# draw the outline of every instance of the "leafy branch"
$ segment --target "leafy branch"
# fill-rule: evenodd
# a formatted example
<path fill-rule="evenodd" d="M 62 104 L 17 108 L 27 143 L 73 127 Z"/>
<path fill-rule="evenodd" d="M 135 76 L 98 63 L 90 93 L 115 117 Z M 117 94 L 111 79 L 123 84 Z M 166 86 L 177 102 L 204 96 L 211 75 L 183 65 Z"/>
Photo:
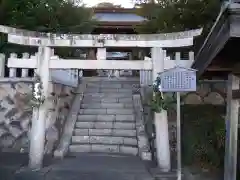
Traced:
<path fill-rule="evenodd" d="M 158 76 L 153 85 L 153 98 L 151 102 L 151 108 L 154 112 L 158 112 L 158 113 L 162 111 L 163 110 L 175 109 L 176 107 L 176 102 L 175 93 L 165 93 L 161 92 L 161 80 Z"/>

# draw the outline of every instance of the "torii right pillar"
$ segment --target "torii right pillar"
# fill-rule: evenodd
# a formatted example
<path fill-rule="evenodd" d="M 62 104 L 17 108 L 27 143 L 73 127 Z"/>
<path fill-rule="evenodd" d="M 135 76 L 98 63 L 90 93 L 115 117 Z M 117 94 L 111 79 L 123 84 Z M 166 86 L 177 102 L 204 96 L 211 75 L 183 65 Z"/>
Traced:
<path fill-rule="evenodd" d="M 228 74 L 227 93 L 227 104 L 226 125 L 226 137 L 225 150 L 224 171 L 224 180 L 236 180 L 237 172 L 237 162 L 238 132 L 238 128 L 239 122 L 238 124 L 239 116 L 239 108 L 240 102 L 239 104 L 240 97 L 235 97 L 233 96 L 234 92 L 240 92 L 240 86 L 239 88 L 240 82 L 240 78 L 232 74 Z"/>
<path fill-rule="evenodd" d="M 171 167 L 170 154 L 169 135 L 168 128 L 168 119 L 167 112 L 166 110 L 162 110 L 162 111 L 158 113 L 154 112 L 154 121 L 156 133 L 156 151 L 158 164 L 160 168 L 163 172 L 167 172 L 170 171 Z M 152 71 L 153 77 L 153 81 L 155 81 L 158 75 L 158 73 L 160 73 L 164 71 L 164 60 L 166 56 L 166 51 L 165 51 L 161 48 L 157 47 L 153 47 L 151 51 L 153 64 L 153 73 Z"/>

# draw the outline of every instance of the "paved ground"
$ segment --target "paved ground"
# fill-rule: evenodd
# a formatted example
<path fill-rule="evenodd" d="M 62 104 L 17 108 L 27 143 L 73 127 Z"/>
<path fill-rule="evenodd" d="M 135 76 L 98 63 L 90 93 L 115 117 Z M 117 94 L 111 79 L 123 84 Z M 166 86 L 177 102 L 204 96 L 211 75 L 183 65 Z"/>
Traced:
<path fill-rule="evenodd" d="M 155 180 L 176 180 L 176 172 L 164 173 L 160 172 L 159 168 L 152 168 L 154 167 L 142 161 L 137 157 L 131 156 L 118 156 L 120 155 L 110 156 L 102 154 L 94 154 L 84 153 L 77 156 L 68 157 L 63 160 L 54 160 L 50 157 L 46 157 L 44 161 L 44 168 L 39 172 L 33 172 L 26 169 L 28 162 L 28 155 L 26 154 L 0 153 L 0 180 L 154 180 L 149 172 L 155 176 Z M 193 179 L 202 180 L 216 180 L 215 178 L 211 178 L 203 176 L 197 176 Z M 190 179 L 189 178 L 183 177 L 182 180 Z M 223 178 L 217 178 L 219 180 Z"/>
<path fill-rule="evenodd" d="M 4 155 L 0 155 L 1 162 L 0 165 L 0 174 L 1 180 L 153 180 L 145 165 L 138 157 L 127 156 L 119 156 L 117 155 L 113 157 L 111 156 L 96 154 L 82 154 L 76 157 L 69 157 L 63 160 L 59 161 L 51 161 L 50 157 L 47 161 L 49 162 L 45 161 L 45 168 L 39 172 L 33 172 L 29 171 L 24 168 L 27 164 L 28 160 L 26 155 L 15 155 L 11 154 L 11 156 L 6 154 Z"/>

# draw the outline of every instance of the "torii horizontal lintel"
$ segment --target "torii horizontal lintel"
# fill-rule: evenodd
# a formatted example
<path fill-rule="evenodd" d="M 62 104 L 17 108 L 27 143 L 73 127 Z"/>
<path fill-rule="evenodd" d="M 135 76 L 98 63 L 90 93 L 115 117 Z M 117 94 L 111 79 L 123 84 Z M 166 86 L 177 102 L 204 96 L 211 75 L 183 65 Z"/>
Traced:
<path fill-rule="evenodd" d="M 193 44 L 193 37 L 189 38 L 170 40 L 155 40 L 149 41 L 141 40 L 135 41 L 137 40 L 105 40 L 104 43 L 94 40 L 90 40 L 60 39 L 53 39 L 36 37 L 24 36 L 18 35 L 8 34 L 8 42 L 10 43 L 22 45 L 33 46 L 38 46 L 59 47 L 177 47 L 192 46 Z"/>
<path fill-rule="evenodd" d="M 10 43 L 14 43 L 23 45 L 40 46 L 57 46 L 80 47 L 99 47 L 103 46 L 102 42 L 97 41 L 104 39 L 104 46 L 108 47 L 168 47 L 172 47 L 191 46 L 193 37 L 198 36 L 202 33 L 202 29 L 191 30 L 187 31 L 173 33 L 155 34 L 102 34 L 98 35 L 84 34 L 60 34 L 46 33 L 31 31 L 4 26 L 0 25 L 0 32 L 8 34 L 8 39 Z"/>
<path fill-rule="evenodd" d="M 62 59 L 51 59 L 50 61 L 49 68 L 52 69 L 94 69 L 115 70 L 152 70 L 152 61 L 132 60 L 133 61 L 112 60 L 111 61 L 107 60 L 82 60 L 66 59 L 68 60 Z M 9 58 L 8 61 L 8 67 L 11 68 L 33 68 L 31 69 L 37 68 L 37 60 L 36 58 L 30 59 L 20 59 L 16 60 L 16 58 Z"/>

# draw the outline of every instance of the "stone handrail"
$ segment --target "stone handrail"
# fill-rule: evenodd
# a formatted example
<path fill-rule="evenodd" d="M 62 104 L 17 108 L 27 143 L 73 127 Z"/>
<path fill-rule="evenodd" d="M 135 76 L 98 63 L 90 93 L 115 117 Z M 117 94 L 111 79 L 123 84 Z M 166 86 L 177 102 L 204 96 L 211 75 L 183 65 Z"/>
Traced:
<path fill-rule="evenodd" d="M 78 88 L 77 93 L 73 102 L 72 107 L 68 115 L 64 128 L 63 133 L 58 146 L 54 153 L 54 156 L 58 158 L 63 158 L 66 154 L 68 151 L 68 150 L 71 140 L 72 135 L 76 121 L 78 117 L 78 114 L 80 107 L 81 102 L 83 98 L 83 94 L 85 90 L 86 86 L 87 85 L 83 82 Z"/>
<path fill-rule="evenodd" d="M 140 94 L 134 94 L 133 97 L 134 113 L 135 111 L 136 124 L 137 132 L 138 142 L 139 156 L 144 160 L 152 160 L 152 157 L 150 149 L 148 140 L 146 135 L 145 128 L 144 117 L 143 113 L 143 109 L 142 105 L 141 98 Z"/>

